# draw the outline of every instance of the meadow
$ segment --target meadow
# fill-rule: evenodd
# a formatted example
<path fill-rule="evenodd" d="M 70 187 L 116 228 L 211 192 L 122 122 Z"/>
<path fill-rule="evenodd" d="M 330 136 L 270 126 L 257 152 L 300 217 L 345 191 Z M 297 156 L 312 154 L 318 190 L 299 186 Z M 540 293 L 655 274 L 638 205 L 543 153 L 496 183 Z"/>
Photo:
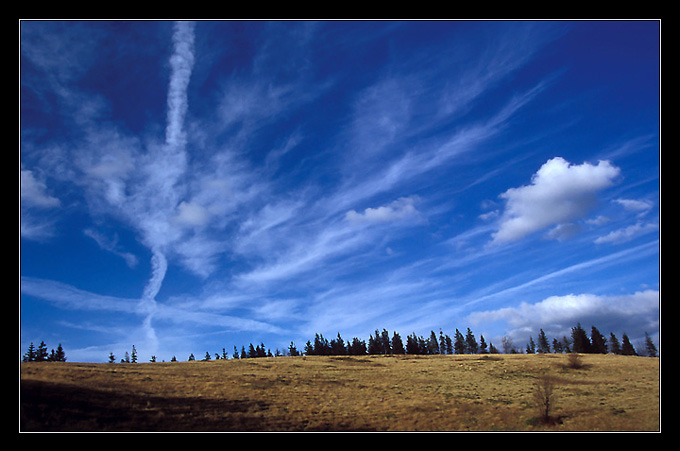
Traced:
<path fill-rule="evenodd" d="M 660 431 L 660 358 L 591 354 L 581 355 L 583 366 L 578 369 L 569 368 L 566 354 L 539 355 L 345 356 L 308 356 L 163 363 L 110 364 L 104 363 L 42 362 L 20 363 L 20 431 Z M 538 380 L 548 374 L 554 383 L 550 423 L 541 421 L 534 394 Z"/>

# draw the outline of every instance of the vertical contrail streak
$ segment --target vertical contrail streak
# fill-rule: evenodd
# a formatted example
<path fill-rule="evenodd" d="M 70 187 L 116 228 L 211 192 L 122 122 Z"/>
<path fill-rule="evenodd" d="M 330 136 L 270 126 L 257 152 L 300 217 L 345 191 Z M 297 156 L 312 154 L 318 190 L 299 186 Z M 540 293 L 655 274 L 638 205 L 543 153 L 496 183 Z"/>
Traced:
<path fill-rule="evenodd" d="M 173 40 L 174 46 L 174 53 L 170 59 L 171 73 L 167 102 L 168 106 L 166 136 L 166 144 L 175 149 L 184 147 L 185 139 L 183 125 L 188 103 L 187 90 L 194 62 L 193 46 L 194 42 L 194 22 L 176 22 L 174 28 Z"/>
<path fill-rule="evenodd" d="M 165 222 L 174 212 L 177 200 L 176 185 L 186 168 L 184 121 L 188 106 L 188 97 L 187 92 L 194 61 L 194 24 L 190 22 L 176 22 L 174 26 L 173 41 L 173 53 L 170 59 L 171 71 L 167 99 L 167 119 L 165 145 L 157 161 L 152 162 L 146 188 L 148 197 L 155 199 L 156 207 L 161 213 L 149 221 L 147 225 L 153 224 L 146 233 L 151 235 L 151 276 L 144 289 L 139 308 L 141 313 L 146 315 L 143 324 L 148 346 L 155 351 L 158 343 L 152 320 L 157 308 L 156 297 L 160 290 L 167 271 L 166 246 L 171 238 L 162 235 L 165 228 L 158 221 Z"/>

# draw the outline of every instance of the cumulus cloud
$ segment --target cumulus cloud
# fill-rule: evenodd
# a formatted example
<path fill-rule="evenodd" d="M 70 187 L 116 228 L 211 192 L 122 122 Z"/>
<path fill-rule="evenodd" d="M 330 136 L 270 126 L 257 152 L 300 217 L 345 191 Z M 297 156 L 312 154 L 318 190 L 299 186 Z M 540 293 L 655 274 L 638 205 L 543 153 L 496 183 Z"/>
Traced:
<path fill-rule="evenodd" d="M 359 213 L 352 209 L 346 213 L 345 218 L 348 221 L 358 223 L 376 223 L 387 222 L 414 217 L 418 215 L 418 211 L 415 207 L 415 203 L 419 200 L 417 196 L 412 196 L 408 197 L 403 197 L 396 200 L 387 205 L 382 206 L 375 208 L 366 208 L 363 213 Z"/>
<path fill-rule="evenodd" d="M 469 315 L 469 320 L 475 324 L 482 324 L 495 321 L 506 321 L 509 327 L 517 331 L 524 330 L 537 331 L 540 327 L 555 333 L 559 331 L 567 331 L 578 322 L 595 325 L 603 331 L 609 330 L 614 331 L 635 324 L 639 327 L 651 327 L 658 318 L 658 312 L 660 299 L 658 290 L 647 290 L 630 294 L 618 296 L 606 296 L 590 294 L 572 294 L 561 296 L 552 296 L 533 304 L 522 302 L 519 306 L 502 308 L 496 310 L 475 312 Z M 639 330 L 627 330 L 641 335 L 645 331 Z M 647 318 L 648 323 L 644 324 L 643 318 Z"/>
<path fill-rule="evenodd" d="M 569 223 L 586 215 L 595 206 L 597 193 L 613 184 L 621 170 L 607 161 L 600 161 L 595 165 L 586 162 L 580 165 L 574 165 L 559 156 L 548 161 L 533 175 L 531 184 L 508 190 L 499 196 L 507 202 L 499 223 L 499 228 L 493 235 L 492 244 L 501 244 L 518 240 L 534 232 L 550 227 Z"/>
<path fill-rule="evenodd" d="M 176 221 L 183 225 L 192 226 L 200 226 L 206 224 L 209 219 L 209 215 L 206 209 L 200 205 L 194 203 L 182 201 L 177 208 L 178 212 L 176 218 L 175 216 Z"/>

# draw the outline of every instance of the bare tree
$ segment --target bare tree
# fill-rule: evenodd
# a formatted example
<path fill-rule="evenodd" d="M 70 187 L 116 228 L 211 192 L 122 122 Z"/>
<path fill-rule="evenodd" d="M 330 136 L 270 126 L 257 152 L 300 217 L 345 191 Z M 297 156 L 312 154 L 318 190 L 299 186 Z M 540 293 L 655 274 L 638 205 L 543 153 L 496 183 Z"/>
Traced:
<path fill-rule="evenodd" d="M 536 382 L 533 393 L 533 397 L 534 403 L 538 411 L 538 417 L 539 421 L 545 424 L 553 423 L 556 420 L 551 416 L 551 412 L 554 410 L 555 404 L 555 382 L 552 376 L 548 375 L 542 375 Z"/>

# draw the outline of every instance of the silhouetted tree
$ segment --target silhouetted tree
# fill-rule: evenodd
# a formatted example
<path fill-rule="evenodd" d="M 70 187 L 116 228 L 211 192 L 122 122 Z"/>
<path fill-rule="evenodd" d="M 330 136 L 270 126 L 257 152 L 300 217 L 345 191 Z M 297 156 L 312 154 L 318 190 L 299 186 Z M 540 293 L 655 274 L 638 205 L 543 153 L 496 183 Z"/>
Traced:
<path fill-rule="evenodd" d="M 437 337 L 434 331 L 431 331 L 431 334 L 428 340 L 427 344 L 428 350 L 428 354 L 433 355 L 439 354 L 440 352 L 438 341 Z"/>
<path fill-rule="evenodd" d="M 115 363 L 115 355 L 111 352 L 110 351 L 109 359 L 108 363 Z"/>
<path fill-rule="evenodd" d="M 477 354 L 478 350 L 478 344 L 476 340 L 474 335 L 469 327 L 468 326 L 465 340 L 466 346 L 466 352 L 470 354 Z"/>
<path fill-rule="evenodd" d="M 622 352 L 620 344 L 617 338 L 614 334 L 615 333 L 610 333 L 610 341 L 609 339 L 610 347 L 610 351 L 614 354 L 619 356 Z"/>
<path fill-rule="evenodd" d="M 479 353 L 482 354 L 488 354 L 487 345 L 483 336 L 484 335 L 480 335 L 479 349 Z"/>
<path fill-rule="evenodd" d="M 330 350 L 332 355 L 344 355 L 346 354 L 346 350 L 344 341 L 341 337 L 340 333 L 338 331 L 337 338 L 330 341 Z"/>
<path fill-rule="evenodd" d="M 591 353 L 598 353 L 607 354 L 607 345 L 605 337 L 603 336 L 595 326 L 591 326 Z"/>
<path fill-rule="evenodd" d="M 393 354 L 405 354 L 405 351 L 402 340 L 399 334 L 395 331 L 393 334 L 392 343 L 392 350 Z"/>
<path fill-rule="evenodd" d="M 646 331 L 645 334 L 645 343 L 647 354 L 650 357 L 655 357 L 659 354 L 658 353 L 657 349 L 648 333 Z"/>
<path fill-rule="evenodd" d="M 578 322 L 576 327 L 572 327 L 572 341 L 573 345 L 572 350 L 576 353 L 587 353 L 591 352 L 591 344 L 589 339 L 585 331 Z"/>
<path fill-rule="evenodd" d="M 36 350 L 34 345 L 33 342 L 31 342 L 26 353 L 24 355 L 22 361 L 27 362 L 32 362 L 36 361 Z"/>
<path fill-rule="evenodd" d="M 536 347 L 535 342 L 534 342 L 532 337 L 530 335 L 530 338 L 526 348 L 526 354 L 535 354 L 536 352 Z"/>
<path fill-rule="evenodd" d="M 622 341 L 621 354 L 624 355 L 634 356 L 638 354 L 637 353 L 635 349 L 632 344 L 631 344 L 628 336 L 624 333 L 622 337 Z"/>
<path fill-rule="evenodd" d="M 49 360 L 48 359 L 48 354 L 47 347 L 44 341 L 41 341 L 41 342 L 36 351 L 35 361 L 40 362 Z"/>
<path fill-rule="evenodd" d="M 465 338 L 462 334 L 457 328 L 454 337 L 454 349 L 456 354 L 465 354 L 467 348 Z"/>
<path fill-rule="evenodd" d="M 293 341 L 291 341 L 291 342 L 288 349 L 289 355 L 293 357 L 298 356 L 299 356 L 299 353 L 296 347 L 295 346 Z"/>
<path fill-rule="evenodd" d="M 133 363 L 137 363 L 137 352 L 135 347 L 133 344 L 132 349 L 131 358 L 130 362 Z"/>
<path fill-rule="evenodd" d="M 540 329 L 537 340 L 538 340 L 538 345 L 537 349 L 539 354 L 549 353 L 550 351 L 550 346 L 548 342 L 548 340 L 543 330 L 544 329 Z"/>

